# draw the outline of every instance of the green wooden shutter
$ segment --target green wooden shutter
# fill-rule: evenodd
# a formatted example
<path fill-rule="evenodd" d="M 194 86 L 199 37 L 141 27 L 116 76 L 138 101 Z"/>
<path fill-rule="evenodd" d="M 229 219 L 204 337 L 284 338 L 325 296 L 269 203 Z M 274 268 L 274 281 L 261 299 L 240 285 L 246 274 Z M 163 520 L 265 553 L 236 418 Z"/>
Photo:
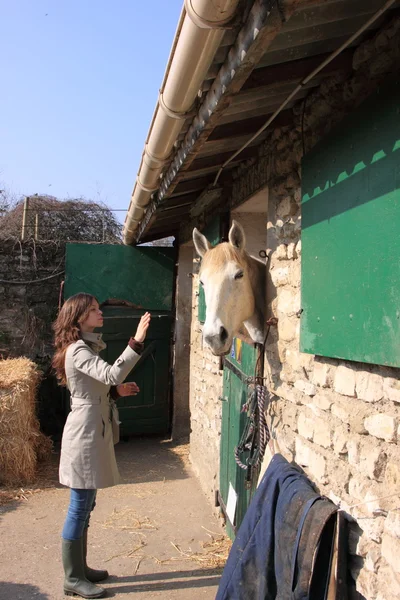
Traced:
<path fill-rule="evenodd" d="M 305 156 L 302 167 L 302 306 L 300 347 L 301 351 L 325 356 L 400 367 L 400 234 L 400 82 L 398 76 L 384 84 L 334 131 Z"/>

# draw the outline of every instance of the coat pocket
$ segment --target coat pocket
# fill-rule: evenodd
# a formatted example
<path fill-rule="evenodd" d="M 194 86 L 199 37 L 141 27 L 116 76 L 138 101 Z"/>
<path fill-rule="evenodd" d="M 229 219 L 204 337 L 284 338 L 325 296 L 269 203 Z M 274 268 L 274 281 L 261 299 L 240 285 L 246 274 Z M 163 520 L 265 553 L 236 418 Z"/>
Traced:
<path fill-rule="evenodd" d="M 118 443 L 120 439 L 120 426 L 119 413 L 118 408 L 114 400 L 110 398 L 110 419 L 112 427 L 113 441 L 114 445 Z"/>

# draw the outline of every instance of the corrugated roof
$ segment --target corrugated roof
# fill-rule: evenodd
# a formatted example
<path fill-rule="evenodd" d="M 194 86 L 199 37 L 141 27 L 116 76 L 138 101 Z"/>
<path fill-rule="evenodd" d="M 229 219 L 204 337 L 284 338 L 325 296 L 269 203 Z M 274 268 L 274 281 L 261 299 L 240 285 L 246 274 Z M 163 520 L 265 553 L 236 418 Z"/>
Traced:
<path fill-rule="evenodd" d="M 206 137 L 202 136 L 178 171 L 162 201 L 141 233 L 141 242 L 179 233 L 180 226 L 189 219 L 190 208 L 203 191 L 212 183 L 221 165 L 255 133 L 293 90 L 299 82 L 362 26 L 384 3 L 380 0 L 317 0 L 299 0 L 297 9 L 287 21 L 244 82 L 239 92 L 233 96 L 229 105 L 219 116 Z M 398 1 L 391 8 L 329 65 L 301 90 L 274 122 L 273 127 L 289 123 L 290 111 L 296 101 L 304 97 L 326 77 L 338 71 L 351 71 L 353 48 L 380 28 L 385 20 L 393 16 L 393 11 L 398 10 Z M 237 31 L 228 30 L 225 35 L 202 86 L 203 96 L 210 89 L 234 42 Z M 219 180 L 221 184 L 230 180 L 232 170 L 241 162 L 256 155 L 258 147 L 266 137 L 265 131 L 225 168 Z M 178 139 L 178 143 L 183 140 L 193 121 L 193 117 L 187 119 Z"/>

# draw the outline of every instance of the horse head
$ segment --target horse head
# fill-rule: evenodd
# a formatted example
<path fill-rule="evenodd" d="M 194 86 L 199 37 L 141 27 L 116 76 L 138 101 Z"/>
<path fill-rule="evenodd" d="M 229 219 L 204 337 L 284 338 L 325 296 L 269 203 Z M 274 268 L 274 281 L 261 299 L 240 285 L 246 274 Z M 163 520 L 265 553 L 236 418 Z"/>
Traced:
<path fill-rule="evenodd" d="M 264 291 L 262 282 L 265 272 L 265 266 L 247 253 L 245 249 L 246 241 L 243 229 L 239 223 L 233 221 L 229 233 L 229 242 L 224 242 L 212 247 L 206 237 L 194 227 L 193 234 L 193 239 L 196 250 L 201 258 L 200 283 L 204 289 L 206 304 L 206 319 L 203 329 L 203 337 L 205 341 L 215 355 L 223 355 L 229 353 L 234 337 L 240 337 L 246 341 L 263 343 L 263 320 L 262 316 Z"/>

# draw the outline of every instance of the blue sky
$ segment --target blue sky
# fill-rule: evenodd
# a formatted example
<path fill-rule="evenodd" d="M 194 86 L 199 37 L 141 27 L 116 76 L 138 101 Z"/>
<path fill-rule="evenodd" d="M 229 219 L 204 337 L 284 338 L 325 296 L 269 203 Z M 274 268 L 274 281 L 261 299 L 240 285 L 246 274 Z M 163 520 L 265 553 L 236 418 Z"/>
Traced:
<path fill-rule="evenodd" d="M 2 90 L 0 98 L 0 183 L 16 194 L 46 193 L 61 198 L 83 197 L 103 201 L 115 209 L 127 208 L 177 25 L 184 0 L 15 0 L 11 2 L 3 0 L 1 6 L 0 64 Z M 121 211 L 118 218 L 123 221 L 126 215 Z"/>

